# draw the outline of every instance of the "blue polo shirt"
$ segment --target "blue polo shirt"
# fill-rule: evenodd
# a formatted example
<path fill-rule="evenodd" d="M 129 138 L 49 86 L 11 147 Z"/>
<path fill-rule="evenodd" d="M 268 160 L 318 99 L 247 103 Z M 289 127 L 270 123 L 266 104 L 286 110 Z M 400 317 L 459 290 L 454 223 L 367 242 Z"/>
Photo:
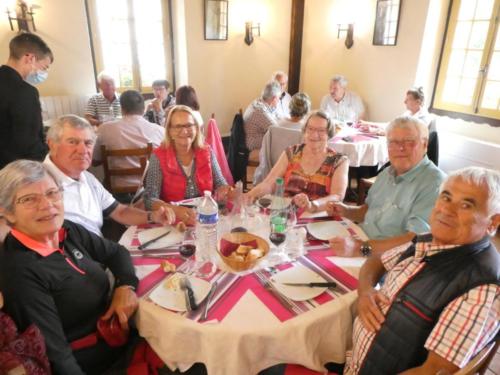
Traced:
<path fill-rule="evenodd" d="M 374 184 L 370 189 L 366 201 L 368 209 L 361 227 L 370 239 L 377 239 L 401 235 L 409 231 L 419 234 L 431 231 L 428 222 L 429 216 L 439 192 L 439 188 L 446 176 L 426 155 L 414 168 L 400 176 L 396 176 L 393 167 L 388 167 L 379 174 Z"/>

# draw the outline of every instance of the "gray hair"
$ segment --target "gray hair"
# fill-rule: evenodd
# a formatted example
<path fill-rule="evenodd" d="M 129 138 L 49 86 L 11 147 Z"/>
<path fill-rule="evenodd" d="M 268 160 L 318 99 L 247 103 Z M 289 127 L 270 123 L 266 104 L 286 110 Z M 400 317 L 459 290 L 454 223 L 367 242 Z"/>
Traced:
<path fill-rule="evenodd" d="M 311 107 L 311 101 L 309 96 L 305 93 L 300 92 L 293 95 L 289 104 L 290 115 L 293 117 L 303 117 L 310 111 Z"/>
<path fill-rule="evenodd" d="M 99 73 L 97 77 L 97 81 L 99 84 L 103 81 L 101 80 L 113 80 L 111 81 L 115 82 L 115 80 L 113 76 L 109 73 L 105 71 L 103 71 Z"/>
<path fill-rule="evenodd" d="M 287 77 L 288 78 L 287 74 L 283 71 L 280 70 L 276 71 L 272 74 L 271 80 L 277 81 L 277 78 L 281 76 L 283 77 Z"/>
<path fill-rule="evenodd" d="M 336 75 L 331 78 L 330 83 L 337 82 L 344 88 L 346 88 L 348 84 L 348 80 L 342 75 Z"/>
<path fill-rule="evenodd" d="M 1 170 L 0 171 L 0 208 L 7 212 L 13 212 L 15 195 L 19 189 L 27 185 L 38 182 L 48 176 L 52 178 L 59 189 L 61 187 L 60 183 L 52 172 L 43 164 L 41 162 L 21 159 L 10 163 Z"/>
<path fill-rule="evenodd" d="M 267 83 L 264 88 L 261 95 L 261 99 L 265 101 L 272 99 L 275 97 L 279 97 L 281 93 L 281 88 L 280 84 L 276 81 L 272 81 L 268 83 Z"/>
<path fill-rule="evenodd" d="M 500 214 L 500 172 L 490 169 L 479 167 L 467 167 L 451 172 L 445 182 L 441 186 L 441 191 L 446 181 L 456 178 L 460 179 L 469 184 L 478 187 L 486 188 L 488 195 L 488 206 L 489 214 Z"/>
<path fill-rule="evenodd" d="M 408 95 L 412 95 L 412 97 L 416 100 L 420 101 L 421 104 L 423 104 L 425 99 L 424 90 L 423 92 L 423 87 L 419 86 L 421 87 L 413 87 L 409 89 L 408 90 L 406 93 Z"/>
<path fill-rule="evenodd" d="M 428 140 L 429 136 L 429 132 L 428 127 L 424 122 L 415 117 L 409 116 L 399 116 L 390 122 L 386 129 L 387 136 L 392 130 L 396 128 L 403 129 L 412 129 L 416 130 L 422 140 L 423 139 Z"/>
<path fill-rule="evenodd" d="M 66 126 L 77 129 L 88 129 L 91 134 L 93 142 L 96 140 L 97 136 L 93 128 L 87 120 L 81 117 L 74 115 L 63 115 L 58 118 L 55 123 L 52 124 L 47 133 L 47 139 L 57 143 L 59 142 L 65 127 Z"/>

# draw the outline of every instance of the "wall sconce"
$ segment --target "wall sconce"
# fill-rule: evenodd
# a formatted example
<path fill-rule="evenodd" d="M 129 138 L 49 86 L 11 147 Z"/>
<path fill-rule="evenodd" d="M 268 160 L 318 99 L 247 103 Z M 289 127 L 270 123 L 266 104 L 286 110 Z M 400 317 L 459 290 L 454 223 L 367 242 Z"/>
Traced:
<path fill-rule="evenodd" d="M 341 24 L 338 24 L 338 34 L 337 39 L 340 39 L 340 36 L 341 32 L 346 32 L 346 36 L 345 43 L 346 48 L 349 49 L 353 46 L 353 31 L 354 25 L 353 23 L 349 23 L 346 27 Z"/>
<path fill-rule="evenodd" d="M 26 1 L 22 0 L 17 0 L 13 7 L 14 9 L 7 8 L 6 13 L 7 13 L 11 30 L 14 31 L 13 21 L 17 21 L 18 32 L 28 32 L 28 33 L 32 31 L 36 32 L 36 27 L 34 21 L 34 14 L 33 9 L 40 7 L 36 5 L 29 5 Z M 32 29 L 30 31 L 30 23 Z M 13 13 L 16 16 L 12 16 Z"/>
<path fill-rule="evenodd" d="M 260 23 L 259 23 L 255 26 L 252 25 L 254 24 L 250 21 L 245 23 L 245 38 L 244 40 L 247 45 L 251 45 L 254 41 L 253 32 L 254 28 L 257 32 L 257 36 L 260 36 Z"/>

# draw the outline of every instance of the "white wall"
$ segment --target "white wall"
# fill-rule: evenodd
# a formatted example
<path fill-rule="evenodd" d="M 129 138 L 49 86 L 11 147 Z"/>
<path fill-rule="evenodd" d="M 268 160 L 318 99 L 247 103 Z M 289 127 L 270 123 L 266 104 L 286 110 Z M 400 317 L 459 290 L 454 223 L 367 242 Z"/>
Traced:
<path fill-rule="evenodd" d="M 87 23 L 84 4 L 84 0 L 51 0 L 49 1 L 39 1 L 41 8 L 36 10 L 35 19 L 38 35 L 45 40 L 53 52 L 55 60 L 50 68 L 48 81 L 38 86 L 41 95 L 77 95 L 95 92 L 94 76 Z M 17 33 L 10 30 L 7 18 L 2 8 L 0 19 L 0 62 L 5 63 L 8 57 L 8 43 Z"/>

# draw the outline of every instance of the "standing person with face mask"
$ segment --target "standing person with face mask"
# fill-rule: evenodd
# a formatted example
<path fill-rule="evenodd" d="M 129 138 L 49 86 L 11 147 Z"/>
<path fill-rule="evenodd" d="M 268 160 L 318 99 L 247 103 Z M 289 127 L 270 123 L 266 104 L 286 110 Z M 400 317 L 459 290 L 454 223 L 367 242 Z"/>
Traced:
<path fill-rule="evenodd" d="M 51 50 L 43 40 L 35 34 L 23 33 L 13 38 L 9 44 L 9 57 L 5 65 L 0 66 L 0 169 L 12 161 L 19 159 L 43 160 L 47 152 L 47 146 L 45 142 L 39 93 L 34 85 L 42 82 L 48 77 L 48 69 L 54 59 Z"/>

